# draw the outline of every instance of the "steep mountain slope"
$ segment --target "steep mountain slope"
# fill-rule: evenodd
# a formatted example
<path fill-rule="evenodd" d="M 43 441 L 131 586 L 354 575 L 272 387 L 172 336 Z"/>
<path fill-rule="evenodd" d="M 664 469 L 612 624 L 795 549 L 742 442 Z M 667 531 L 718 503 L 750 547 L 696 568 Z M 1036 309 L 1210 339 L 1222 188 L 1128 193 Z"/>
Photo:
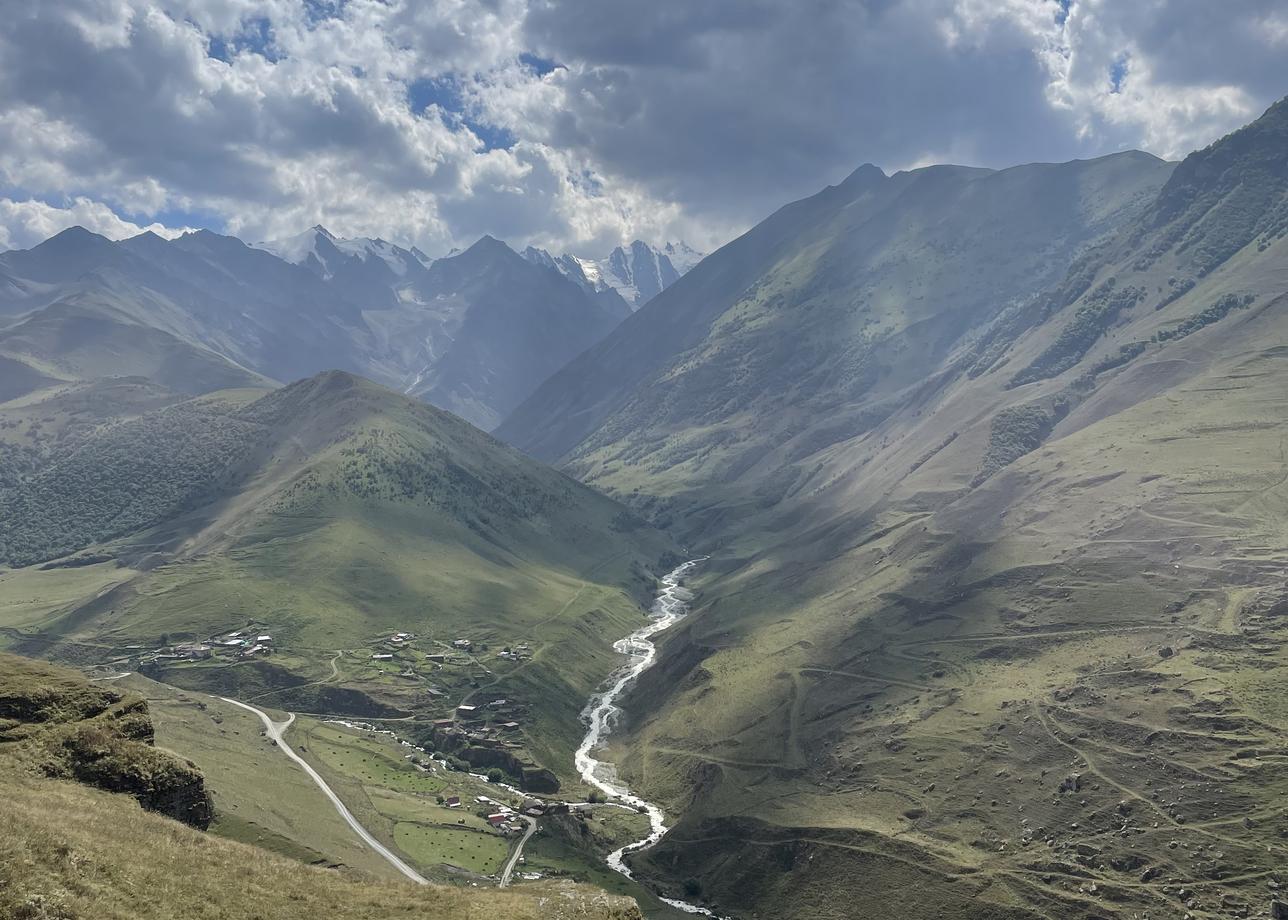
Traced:
<path fill-rule="evenodd" d="M 303 709 L 362 715 L 450 716 L 462 698 L 482 693 L 481 703 L 504 697 L 526 714 L 513 736 L 515 757 L 504 764 L 516 777 L 549 785 L 571 773 L 571 751 L 580 735 L 577 715 L 590 691 L 615 665 L 611 643 L 639 623 L 655 565 L 664 564 L 671 542 L 619 505 L 489 438 L 454 416 L 338 371 L 272 391 L 231 391 L 140 413 L 52 442 L 42 462 L 14 470 L 0 487 L 0 541 L 8 563 L 22 565 L 79 553 L 23 580 L 36 593 L 72 577 L 90 579 L 90 593 L 28 616 L 23 593 L 0 592 L 13 606 L 0 622 L 16 649 L 81 661 L 137 661 L 141 654 L 179 641 L 198 642 L 254 624 L 275 639 L 272 660 L 237 654 L 182 668 L 169 657 L 154 661 L 167 681 L 232 693 L 290 693 L 277 700 Z M 353 680 L 302 692 L 298 687 L 319 684 L 337 650 L 371 648 Z M 420 637 L 393 674 L 371 655 L 400 630 Z M 464 636 L 481 648 L 445 665 L 425 657 Z M 523 658 L 497 656 L 502 647 L 527 645 Z"/>
<path fill-rule="evenodd" d="M 1092 917 L 1260 915 L 1284 879 L 1283 750 L 1288 734 L 1285 592 L 1283 353 L 1288 289 L 1288 243 L 1284 231 L 1288 104 L 1280 102 L 1255 124 L 1185 159 L 1151 197 L 1120 210 L 1093 246 L 1044 262 L 1029 211 L 970 210 L 1004 246 L 988 264 L 989 283 L 1010 298 L 967 322 L 945 307 L 933 312 L 935 338 L 908 321 L 878 336 L 872 371 L 815 373 L 836 352 L 824 349 L 764 387 L 758 325 L 802 341 L 851 341 L 843 309 L 804 339 L 831 297 L 863 310 L 860 291 L 876 299 L 899 261 L 858 259 L 853 283 L 826 258 L 836 225 L 824 198 L 793 206 L 718 253 L 558 377 L 500 430 L 626 495 L 660 496 L 711 559 L 696 612 L 665 641 L 660 665 L 635 691 L 631 734 L 618 742 L 625 775 L 680 816 L 674 831 L 635 867 L 678 891 L 681 878 L 731 915 Z M 801 272 L 773 268 L 762 284 L 725 253 L 775 242 Z M 575 389 L 601 395 L 600 367 L 613 359 L 641 384 L 596 404 Z M 987 289 L 958 264 L 943 282 L 945 302 L 971 305 Z M 921 284 L 899 283 L 883 316 L 926 317 Z M 552 406 L 588 420 L 544 438 L 525 412 Z M 763 458 L 747 448 L 760 420 L 779 439 Z M 688 308 L 711 304 L 695 330 L 680 321 L 679 297 Z M 654 443 L 680 446 L 656 451 L 631 428 L 652 414 Z M 627 337 L 653 354 L 630 365 Z M 896 237 L 906 225 L 886 213 L 881 230 Z M 970 177 L 968 187 L 1007 178 L 1013 171 Z M 936 279 L 923 257 L 910 277 Z M 830 432 L 812 424 L 820 412 L 838 422 Z M 788 229 L 814 243 L 798 255 Z M 725 262 L 728 286 L 710 274 Z"/>
<path fill-rule="evenodd" d="M 1042 284 L 1059 280 L 1068 261 L 1081 248 L 1139 213 L 1167 178 L 1171 165 L 1135 152 L 1086 162 L 1018 167 L 1000 172 L 938 166 L 888 177 L 865 165 L 838 186 L 790 206 L 711 256 L 607 339 L 554 376 L 497 431 L 500 436 L 545 459 L 565 461 L 578 476 L 621 493 L 633 492 L 643 472 L 667 471 L 665 487 L 653 476 L 645 491 L 668 494 L 735 480 L 755 467 L 772 468 L 871 429 L 925 385 L 927 372 Z"/>
<path fill-rule="evenodd" d="M 29 250 L 0 253 L 0 272 L 15 280 L 13 289 L 0 299 L 0 313 L 18 314 L 67 300 L 111 310 L 141 326 L 153 327 L 273 379 L 290 379 L 331 366 L 357 369 L 352 357 L 354 336 L 361 333 L 361 313 L 309 272 L 235 240 L 202 230 L 168 242 L 149 232 L 117 244 L 79 228 L 72 228 Z"/>
<path fill-rule="evenodd" d="M 529 247 L 523 252 L 524 258 L 534 263 L 555 269 L 589 291 L 604 294 L 615 292 L 633 310 L 638 309 L 677 280 L 703 258 L 702 254 L 683 243 L 668 243 L 660 250 L 637 239 L 626 248 L 616 247 L 606 258 L 599 260 L 584 259 L 568 254 L 555 257 L 545 250 Z"/>
<path fill-rule="evenodd" d="M 0 813 L 0 916 L 19 918 L 53 917 L 170 918 L 178 915 L 238 918 L 266 915 L 295 917 L 318 913 L 349 919 L 402 916 L 473 918 L 499 913 L 515 918 L 601 918 L 605 920 L 638 920 L 640 913 L 632 901 L 574 885 L 556 883 L 503 891 L 412 885 L 402 880 L 375 880 L 347 871 L 306 866 L 263 850 L 201 833 L 166 817 L 139 809 L 131 794 L 146 808 L 179 817 L 199 826 L 210 819 L 200 773 L 178 758 L 150 746 L 152 727 L 144 700 L 68 671 L 8 655 L 0 655 L 0 793 L 6 805 Z"/>
<path fill-rule="evenodd" d="M 167 241 L 149 232 L 116 244 L 80 228 L 68 230 L 30 250 L 0 253 L 0 313 L 15 316 L 57 308 L 57 316 L 31 321 L 42 328 L 71 322 L 68 305 L 103 316 L 105 343 L 96 350 L 89 319 L 76 320 L 81 357 L 66 359 L 73 365 L 95 350 L 100 373 L 150 376 L 159 371 L 155 353 L 168 351 L 200 366 L 195 383 L 177 387 L 187 393 L 216 380 L 215 366 L 230 363 L 266 378 L 288 380 L 335 368 L 361 373 L 461 414 L 475 424 L 490 428 L 552 372 L 609 332 L 631 310 L 614 290 L 581 287 L 551 269 L 530 263 L 489 237 L 457 256 L 432 262 L 424 254 L 376 240 L 340 240 L 318 226 L 297 238 L 251 247 L 234 238 L 203 231 Z M 133 350 L 118 343 L 120 330 L 136 331 L 143 340 Z M 12 372 L 32 381 L 31 368 L 12 367 Z M 8 384 L 14 393 L 28 385 Z"/>
<path fill-rule="evenodd" d="M 14 325 L 0 331 L 0 355 L 35 370 L 35 376 L 22 376 L 11 369 L 0 375 L 9 389 L 1 398 L 9 399 L 60 381 L 75 382 L 107 377 L 143 376 L 178 393 L 195 395 L 223 388 L 272 386 L 273 382 L 238 365 L 229 360 L 160 329 L 141 323 L 108 305 L 97 305 L 96 298 L 77 294 L 32 313 Z"/>
<path fill-rule="evenodd" d="M 529 263 L 502 242 L 486 236 L 463 253 L 434 262 L 420 277 L 408 283 L 399 295 L 410 305 L 403 309 L 367 314 L 368 321 L 378 329 L 382 350 L 393 356 L 383 369 L 387 376 L 403 374 L 405 391 L 455 413 L 485 429 L 490 429 L 550 374 L 612 330 L 627 311 L 617 312 L 552 270 Z"/>

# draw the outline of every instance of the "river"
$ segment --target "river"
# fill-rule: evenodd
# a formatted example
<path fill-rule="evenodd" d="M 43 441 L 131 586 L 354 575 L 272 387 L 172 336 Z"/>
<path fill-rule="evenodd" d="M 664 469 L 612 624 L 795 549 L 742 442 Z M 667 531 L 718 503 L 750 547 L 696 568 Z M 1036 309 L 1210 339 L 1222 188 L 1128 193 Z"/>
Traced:
<path fill-rule="evenodd" d="M 613 763 L 598 759 L 594 754 L 612 731 L 621 709 L 616 702 L 635 680 L 656 661 L 657 649 L 651 638 L 674 624 L 687 615 L 693 594 L 683 586 L 683 579 L 708 557 L 702 557 L 685 562 L 664 576 L 647 624 L 613 645 L 615 649 L 628 657 L 628 662 L 610 679 L 606 688 L 592 696 L 582 714 L 589 728 L 575 755 L 575 767 L 585 781 L 611 798 L 647 813 L 650 821 L 649 834 L 614 851 L 606 858 L 609 867 L 629 878 L 633 875 L 623 860 L 626 854 L 644 849 L 657 843 L 668 830 L 662 808 L 637 795 L 621 780 Z M 715 917 L 710 910 L 678 899 L 661 898 L 665 902 L 681 911 Z"/>

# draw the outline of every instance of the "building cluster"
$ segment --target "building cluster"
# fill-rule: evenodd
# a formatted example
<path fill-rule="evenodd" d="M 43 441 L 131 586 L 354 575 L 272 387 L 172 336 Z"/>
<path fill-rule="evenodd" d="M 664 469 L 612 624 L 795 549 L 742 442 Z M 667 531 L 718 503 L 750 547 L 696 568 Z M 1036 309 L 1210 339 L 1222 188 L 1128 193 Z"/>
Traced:
<path fill-rule="evenodd" d="M 203 642 L 173 644 L 143 655 L 141 661 L 199 661 L 217 658 L 241 659 L 268 653 L 274 648 L 273 635 L 253 628 L 216 635 Z"/>
<path fill-rule="evenodd" d="M 455 718 L 435 719 L 432 724 L 436 731 L 447 737 L 466 741 L 472 746 L 496 749 L 513 749 L 523 747 L 513 736 L 523 726 L 519 720 L 526 708 L 506 700 L 495 700 L 486 704 L 460 704 L 455 711 Z"/>
<path fill-rule="evenodd" d="M 476 804 L 480 806 L 479 813 L 488 823 L 491 827 L 506 835 L 519 834 L 522 830 L 522 823 L 515 809 L 501 802 L 496 801 L 486 795 L 477 795 L 475 799 Z"/>

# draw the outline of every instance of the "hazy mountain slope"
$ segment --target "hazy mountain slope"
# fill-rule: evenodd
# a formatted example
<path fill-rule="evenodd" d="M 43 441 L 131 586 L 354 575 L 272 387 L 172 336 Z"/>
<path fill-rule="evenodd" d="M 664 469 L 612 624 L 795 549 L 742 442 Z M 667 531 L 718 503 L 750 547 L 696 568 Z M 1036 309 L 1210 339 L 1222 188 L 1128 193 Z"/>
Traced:
<path fill-rule="evenodd" d="M 58 379 L 43 373 L 31 364 L 7 355 L 0 355 L 0 403 L 14 399 L 43 388 L 58 383 Z"/>
<path fill-rule="evenodd" d="M 109 306 L 99 306 L 91 297 L 75 296 L 43 308 L 0 332 L 0 354 L 37 369 L 47 382 L 85 380 L 102 377 L 142 376 L 179 393 L 196 394 L 234 387 L 272 385 L 271 381 L 240 366 L 223 357 L 155 327 L 141 324 Z M 6 384 L 13 385 L 17 378 L 10 372 L 3 375 Z"/>
<path fill-rule="evenodd" d="M 116 310 L 141 325 L 153 326 L 274 379 L 289 379 L 331 366 L 355 369 L 353 339 L 362 333 L 360 312 L 308 271 L 230 238 L 202 230 L 167 242 L 151 232 L 117 243 L 74 227 L 29 250 L 0 253 L 0 272 L 16 279 L 14 288 L 0 299 L 0 312 L 21 313 L 71 298 Z"/>
<path fill-rule="evenodd" d="M 1283 140 L 1288 107 L 1281 103 L 1254 125 L 1186 159 L 1155 197 L 1062 277 L 942 355 L 907 356 L 926 384 L 871 427 L 796 456 L 776 454 L 775 492 L 722 508 L 718 465 L 682 475 L 711 474 L 714 509 L 686 520 L 712 554 L 700 607 L 667 641 L 660 667 L 635 692 L 633 735 L 622 745 L 629 776 L 684 816 L 639 868 L 674 885 L 689 873 L 723 913 L 834 917 L 836 903 L 860 904 L 865 915 L 1128 917 L 1182 910 L 1198 918 L 1258 913 L 1288 851 L 1280 799 L 1286 790 L 1276 754 L 1288 740 L 1283 569 L 1288 553 L 1283 521 L 1285 407 L 1281 398 L 1288 285 L 1288 242 L 1280 233 L 1288 150 Z M 678 474 L 656 461 L 630 471 L 642 492 L 665 494 Z"/>
<path fill-rule="evenodd" d="M 331 367 L 357 371 L 365 367 L 360 350 L 366 334 L 360 309 L 305 268 L 295 266 L 233 238 L 201 230 L 168 242 L 147 234 L 120 243 L 123 248 L 144 256 L 158 274 L 175 277 L 189 290 L 201 292 L 196 298 L 181 291 L 169 295 L 176 307 L 194 319 L 192 338 L 274 379 L 289 380 Z M 135 283 L 145 288 L 154 282 L 148 277 L 135 277 Z"/>
<path fill-rule="evenodd" d="M 251 247 L 234 238 L 200 230 L 169 241 L 148 232 L 116 244 L 80 228 L 70 229 L 29 250 L 0 253 L 0 313 L 16 316 L 70 302 L 140 330 L 142 351 L 188 348 L 190 359 L 204 366 L 221 363 L 197 352 L 203 349 L 270 379 L 292 379 L 335 368 L 361 373 L 460 414 L 481 427 L 491 427 L 556 369 L 609 332 L 631 310 L 613 289 L 586 289 L 549 268 L 530 263 L 490 236 L 457 256 L 432 262 L 424 254 L 376 240 L 340 240 L 318 226 L 297 238 Z M 102 348 L 104 373 L 152 376 L 156 362 L 107 340 Z M 196 379 L 215 376 L 208 367 Z M 82 351 L 95 343 L 84 337 Z"/>
<path fill-rule="evenodd" d="M 503 243 L 486 236 L 462 254 L 433 263 L 409 291 L 424 310 L 392 313 L 389 321 L 400 322 L 399 337 L 414 350 L 404 360 L 414 366 L 416 357 L 425 362 L 405 391 L 458 414 L 483 429 L 490 429 L 542 381 L 582 350 L 594 344 L 615 327 L 621 317 L 554 271 L 528 262 Z"/>
<path fill-rule="evenodd" d="M 367 669 L 346 685 L 356 691 L 347 702 L 294 699 L 298 708 L 324 706 L 353 715 L 413 711 L 425 718 L 451 714 L 457 702 L 487 684 L 485 701 L 507 695 L 529 713 L 518 733 L 530 763 L 568 774 L 585 697 L 615 664 L 611 644 L 644 617 L 640 608 L 671 542 L 615 503 L 482 434 L 454 416 L 346 374 L 333 371 L 257 398 L 252 391 L 191 401 L 120 421 L 75 438 L 0 492 L 6 560 L 22 564 L 88 547 L 86 562 L 117 559 L 116 588 L 62 607 L 10 639 L 26 651 L 98 662 L 183 638 L 199 640 L 256 622 L 273 634 L 281 655 L 272 663 L 166 669 L 166 681 L 236 693 L 248 686 L 262 694 L 304 683 L 340 649 L 363 648 L 402 630 L 422 636 L 426 652 L 462 636 L 496 646 L 480 663 L 443 671 L 418 652 L 406 661 L 417 678 L 391 681 L 369 654 L 358 656 Z M 529 644 L 533 656 L 520 664 L 494 657 L 502 646 Z M 54 582 L 66 576 L 57 567 L 47 577 Z"/>
<path fill-rule="evenodd" d="M 1171 165 L 1133 152 L 1092 161 L 1019 167 L 998 172 L 938 166 L 886 178 L 876 167 L 864 166 L 843 183 L 782 211 L 711 256 L 602 343 L 553 377 L 498 430 L 498 435 L 546 459 L 563 460 L 578 476 L 624 494 L 638 486 L 656 495 L 737 479 L 756 465 L 771 468 L 868 430 L 916 395 L 932 370 L 1007 308 L 1061 277 L 1069 260 L 1086 245 L 1139 213 L 1166 179 Z"/>
<path fill-rule="evenodd" d="M 414 885 L 401 879 L 370 879 L 354 872 L 307 866 L 264 850 L 201 833 L 168 818 L 140 809 L 127 792 L 149 808 L 203 825 L 210 817 L 199 771 L 174 756 L 150 746 L 153 729 L 144 700 L 69 671 L 7 655 L 0 655 L 0 791 L 6 806 L 0 813 L 0 915 L 17 918 L 46 917 L 163 918 L 210 915 L 232 918 L 272 915 L 292 918 L 314 912 L 356 920 L 397 915 L 472 918 L 498 913 L 517 918 L 639 918 L 639 911 L 630 900 L 565 883 L 501 891 Z"/>
<path fill-rule="evenodd" d="M 545 250 L 529 247 L 523 251 L 524 258 L 532 262 L 555 269 L 590 292 L 606 295 L 615 294 L 627 308 L 627 312 L 638 309 L 677 280 L 703 258 L 702 254 L 683 243 L 668 243 L 660 250 L 638 239 L 626 247 L 616 247 L 606 258 L 598 260 L 586 259 L 567 254 L 556 257 Z"/>

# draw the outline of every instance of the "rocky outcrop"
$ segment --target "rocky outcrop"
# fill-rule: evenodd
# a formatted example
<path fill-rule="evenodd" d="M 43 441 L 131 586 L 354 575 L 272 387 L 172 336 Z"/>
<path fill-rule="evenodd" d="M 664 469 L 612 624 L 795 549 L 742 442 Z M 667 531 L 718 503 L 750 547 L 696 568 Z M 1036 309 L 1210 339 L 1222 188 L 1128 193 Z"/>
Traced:
<path fill-rule="evenodd" d="M 552 794 L 559 791 L 560 784 L 555 774 L 550 770 L 533 763 L 525 761 L 509 750 L 474 746 L 468 746 L 460 750 L 459 755 L 473 766 L 483 769 L 497 767 L 519 780 L 522 789 L 537 793 Z"/>
<path fill-rule="evenodd" d="M 559 791 L 560 785 L 558 778 L 552 771 L 526 758 L 522 750 L 488 744 L 474 743 L 468 736 L 456 729 L 444 730 L 435 727 L 428 735 L 436 750 L 461 758 L 474 768 L 484 770 L 495 767 L 500 769 L 516 780 L 522 789 L 535 793 L 552 794 Z"/>
<path fill-rule="evenodd" d="M 90 683 L 74 672 L 10 655 L 0 655 L 0 756 L 7 756 L 30 770 L 134 797 L 142 806 L 203 830 L 209 826 L 214 814 L 202 774 L 194 764 L 153 747 L 153 728 L 144 699 L 135 693 Z"/>

